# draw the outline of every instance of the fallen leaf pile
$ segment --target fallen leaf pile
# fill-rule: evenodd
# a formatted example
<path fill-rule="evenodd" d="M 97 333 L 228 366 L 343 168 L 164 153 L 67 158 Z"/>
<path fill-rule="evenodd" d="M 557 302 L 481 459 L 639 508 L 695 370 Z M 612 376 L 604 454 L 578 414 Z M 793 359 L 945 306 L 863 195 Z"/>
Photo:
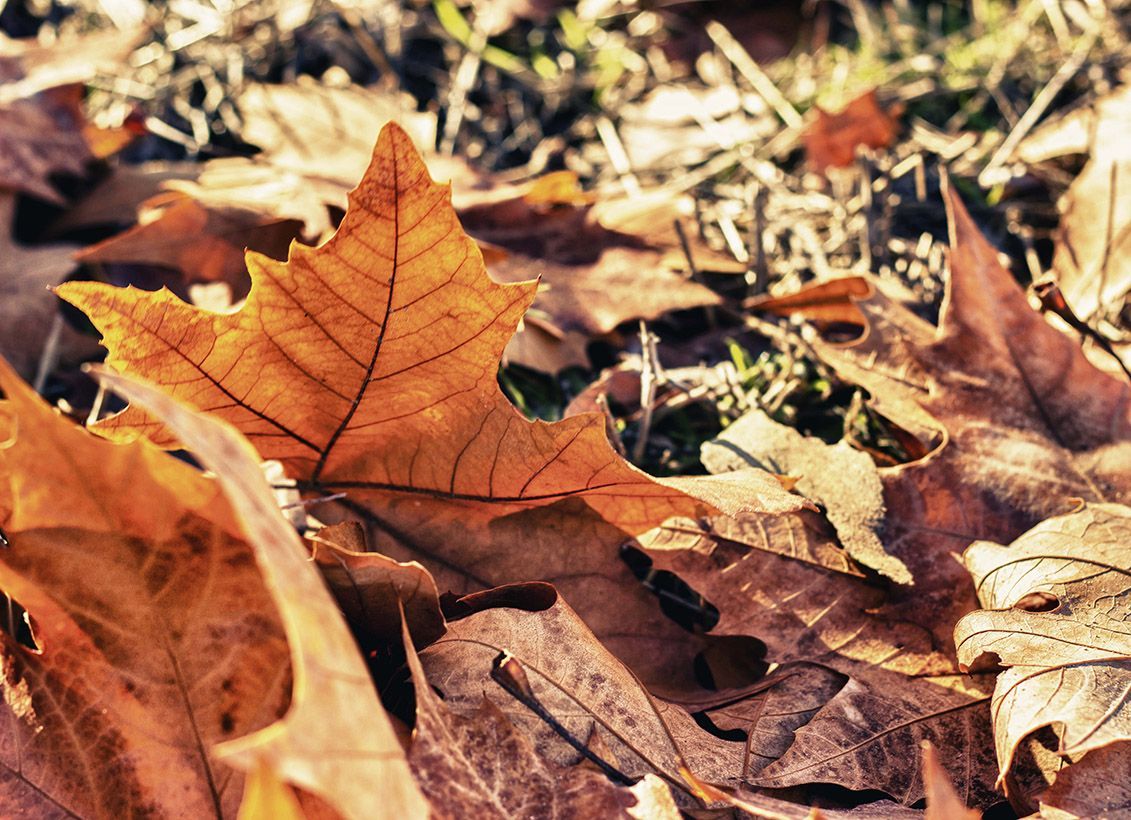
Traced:
<path fill-rule="evenodd" d="M 317 247 L 292 242 L 284 262 L 251 249 L 247 300 L 213 313 L 172 294 L 86 281 L 61 284 L 54 293 L 89 316 L 109 354 L 95 374 L 130 406 L 84 429 L 43 403 L 8 364 L 0 365 L 0 587 L 12 602 L 4 640 L 0 804 L 6 816 L 475 817 L 673 818 L 736 810 L 763 817 L 970 817 L 1008 799 L 1016 810 L 1112 817 L 1131 806 L 1125 774 L 1131 766 L 1131 645 L 1127 601 L 1131 506 L 1131 387 L 1091 365 L 1078 342 L 1036 312 L 952 190 L 944 191 L 952 230 L 947 292 L 938 327 L 915 314 L 869 276 L 823 281 L 793 296 L 752 300 L 749 309 L 810 317 L 805 342 L 830 373 L 862 389 L 908 455 L 904 462 L 806 436 L 753 408 L 702 447 L 703 476 L 655 477 L 630 464 L 609 441 L 610 418 L 582 411 L 552 423 L 525 419 L 499 388 L 498 367 L 523 319 L 557 341 L 606 334 L 626 320 L 724 300 L 679 269 L 742 271 L 705 241 L 680 234 L 679 196 L 593 202 L 568 174 L 452 199 L 399 125 L 385 125 L 337 230 Z M 329 133 L 298 140 L 269 125 L 270 92 L 246 103 L 263 155 L 172 180 L 174 191 L 139 183 L 144 223 L 83 256 L 145 261 L 228 282 L 242 247 L 323 232 L 356 158 L 350 142 L 336 167 L 319 166 Z M 310 195 L 289 213 L 267 210 L 204 178 L 225 167 L 253 176 L 275 167 L 282 183 Z M 43 248 L 4 260 L 4 285 L 35 267 L 36 284 L 63 278 L 69 258 Z M 616 370 L 577 404 L 607 412 Z M 833 342 L 819 330 L 855 325 L 855 341 Z M 554 371 L 570 358 L 541 346 L 542 369 Z M 853 135 L 848 150 L 892 138 L 893 122 L 882 136 Z"/>

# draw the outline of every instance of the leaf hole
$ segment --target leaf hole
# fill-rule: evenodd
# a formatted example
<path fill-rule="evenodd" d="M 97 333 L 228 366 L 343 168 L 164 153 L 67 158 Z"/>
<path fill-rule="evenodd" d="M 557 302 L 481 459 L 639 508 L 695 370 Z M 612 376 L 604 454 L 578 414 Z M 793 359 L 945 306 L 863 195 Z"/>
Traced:
<path fill-rule="evenodd" d="M 1035 591 L 1027 594 L 1013 604 L 1013 609 L 1031 612 L 1050 612 L 1059 608 L 1060 604 L 1058 597 L 1050 593 L 1042 591 Z"/>
<path fill-rule="evenodd" d="M 728 729 L 723 729 L 717 726 L 705 712 L 696 712 L 691 715 L 693 719 L 700 728 L 714 736 L 722 740 L 732 742 L 746 742 L 748 738 L 748 733 L 740 728 Z"/>
<path fill-rule="evenodd" d="M 686 630 L 696 633 L 707 633 L 718 624 L 720 617 L 719 609 L 674 573 L 667 570 L 654 569 L 652 559 L 640 549 L 627 544 L 621 547 L 620 555 L 633 574 L 658 600 L 662 612 Z"/>
<path fill-rule="evenodd" d="M 16 600 L 0 592 L 0 628 L 12 638 L 19 645 L 37 654 L 42 654 L 42 648 L 36 639 L 32 618 L 26 609 Z"/>

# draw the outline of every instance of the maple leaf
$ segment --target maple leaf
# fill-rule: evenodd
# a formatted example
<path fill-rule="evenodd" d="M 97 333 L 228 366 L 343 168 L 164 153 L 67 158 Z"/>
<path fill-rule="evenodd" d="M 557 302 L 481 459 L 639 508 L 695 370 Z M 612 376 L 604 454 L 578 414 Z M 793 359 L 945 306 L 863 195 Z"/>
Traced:
<path fill-rule="evenodd" d="M 1131 626 L 1126 606 L 1113 605 L 1128 591 L 1126 577 L 1131 568 L 1131 507 L 1091 503 L 1078 512 L 1044 521 L 1007 547 L 987 542 L 975 542 L 964 555 L 985 608 L 964 617 L 954 629 L 959 659 L 965 667 L 1003 666 L 993 697 L 995 739 L 1002 780 L 1011 769 L 1020 741 L 1041 727 L 1052 725 L 1061 740 L 1057 753 L 1069 760 L 1121 741 L 1131 741 L 1131 716 L 1126 695 L 1131 685 Z"/>
<path fill-rule="evenodd" d="M 524 420 L 497 387 L 496 372 L 501 351 L 533 295 L 535 284 L 499 285 L 487 277 L 477 247 L 460 229 L 445 186 L 434 185 L 404 131 L 391 125 L 382 132 L 372 163 L 337 234 L 317 250 L 295 245 L 286 264 L 249 254 L 253 286 L 244 308 L 230 315 L 214 315 L 184 304 L 167 292 L 153 294 L 90 283 L 69 283 L 56 292 L 87 312 L 103 333 L 113 367 L 140 373 L 195 407 L 227 419 L 249 438 L 263 457 L 281 460 L 304 490 L 318 495 L 344 491 L 347 511 L 366 520 L 372 545 L 394 558 L 420 558 L 437 576 L 439 586 L 462 590 L 533 578 L 561 579 L 583 589 L 587 617 L 609 605 L 596 580 L 608 577 L 611 594 L 636 595 L 616 552 L 624 533 L 640 532 L 674 514 L 695 515 L 709 508 L 791 510 L 806 505 L 767 473 L 752 470 L 716 478 L 654 479 L 618 457 L 604 435 L 604 420 L 593 413 L 552 424 Z M 174 442 L 158 423 L 133 407 L 98 426 L 111 437 L 145 433 L 166 445 Z M 642 607 L 641 624 L 659 614 Z M 608 625 L 623 633 L 622 613 Z"/>
<path fill-rule="evenodd" d="M 117 445 L 93 436 L 51 410 L 0 361 L 0 385 L 8 399 L 0 405 L 0 524 L 11 545 L 0 553 L 0 588 L 27 609 L 37 650 L 17 644 L 13 635 L 3 634 L 2 681 L 6 740 L 0 747 L 0 801 L 9 815 L 19 806 L 30 816 L 127 816 L 150 813 L 200 816 L 233 815 L 239 803 L 242 777 L 219 761 L 212 744 L 264 727 L 286 706 L 290 674 L 284 633 L 232 510 L 213 481 L 148 444 Z"/>
<path fill-rule="evenodd" d="M 646 540 L 655 569 L 674 572 L 719 609 L 712 636 L 754 636 L 766 643 L 769 662 L 818 662 L 852 679 L 797 732 L 789 751 L 760 772 L 755 782 L 786 787 L 817 777 L 859 788 L 881 788 L 905 801 L 921 796 L 922 783 L 868 763 L 872 737 L 887 754 L 917 755 L 922 732 L 933 733 L 949 762 L 971 752 L 941 745 L 936 738 L 957 730 L 987 734 L 983 684 L 957 679 L 950 632 L 960 617 L 975 608 L 974 592 L 956 559 L 959 551 L 980 538 L 1011 540 L 1037 522 L 1064 510 L 1075 496 L 1095 501 L 1126 500 L 1131 493 L 1131 401 L 1128 388 L 1089 365 L 1075 342 L 1051 326 L 1032 308 L 955 197 L 950 196 L 953 230 L 950 285 L 939 329 L 911 315 L 876 288 L 857 304 L 870 329 L 859 341 L 839 346 L 814 338 L 814 350 L 844 377 L 870 389 L 879 410 L 905 428 L 923 434 L 926 455 L 908 464 L 874 469 L 882 483 L 886 514 L 881 536 L 885 552 L 901 560 L 913 576 L 914 586 L 884 590 L 830 569 L 832 556 L 794 516 L 769 522 L 755 515 L 735 541 L 719 540 L 726 529 L 712 521 L 707 531 L 684 524 L 663 530 Z M 965 769 L 973 775 L 965 797 L 978 805 L 993 797 L 985 761 L 977 751 Z M 821 498 L 829 508 L 841 502 L 831 493 Z M 891 720 L 910 729 L 892 734 Z M 918 676 L 904 682 L 890 673 Z"/>
<path fill-rule="evenodd" d="M 84 82 L 108 64 L 119 64 L 138 42 L 140 31 L 116 31 L 62 41 L 46 48 L 33 41 L 0 41 L 0 190 L 22 191 L 53 203 L 64 202 L 51 183 L 50 175 L 58 173 L 80 175 L 93 156 L 84 131 L 86 124 L 80 107 L 81 95 L 73 84 Z"/>
<path fill-rule="evenodd" d="M 924 456 L 907 464 L 879 469 L 888 513 L 883 536 L 886 552 L 901 558 L 915 577 L 914 593 L 893 601 L 883 610 L 888 616 L 922 624 L 941 647 L 948 646 L 952 625 L 975 606 L 975 597 L 955 558 L 971 543 L 982 538 L 1007 543 L 1040 521 L 1068 510 L 1073 500 L 1131 502 L 1131 387 L 1091 366 L 1076 341 L 1053 327 L 1034 309 L 952 191 L 946 195 L 951 218 L 951 276 L 938 329 L 911 314 L 877 289 L 855 304 L 867 319 L 867 332 L 857 341 L 842 346 L 813 338 L 814 351 L 846 380 L 868 389 L 878 412 L 919 437 Z"/>
<path fill-rule="evenodd" d="M 507 251 L 488 263 L 488 269 L 499 281 L 521 281 L 537 270 L 543 284 L 533 304 L 564 331 L 580 331 L 590 335 L 606 333 L 630 318 L 653 319 L 668 311 L 717 304 L 720 297 L 708 288 L 688 278 L 687 261 L 673 224 L 678 221 L 684 226 L 693 260 L 699 269 L 744 272 L 746 266 L 711 249 L 698 238 L 698 232 L 679 211 L 680 197 L 662 190 L 640 197 L 606 200 L 593 205 L 580 195 L 579 187 L 564 184 L 560 173 L 541 178 L 510 196 L 495 196 L 481 204 L 466 204 L 460 208 L 461 223 L 474 238 Z"/>
<path fill-rule="evenodd" d="M 1067 815 L 1073 817 L 1113 817 L 1124 816 L 1131 811 L 1131 743 L 1119 742 L 1091 752 L 1081 761 L 1061 770 L 1052 786 L 1040 798 L 1040 817 L 1059 820 Z"/>
<path fill-rule="evenodd" d="M 87 164 L 93 157 L 83 133 L 83 118 L 70 96 L 55 92 L 44 92 L 29 99 L 18 99 L 0 106 L 0 190 L 21 191 L 57 204 L 65 202 L 51 183 L 50 177 L 56 173 L 78 175 L 84 172 Z M 0 62 L 0 79 L 4 79 L 3 66 Z"/>
<path fill-rule="evenodd" d="M 718 705 L 675 698 L 728 728 L 743 730 L 748 736 L 743 778 L 758 786 L 780 788 L 816 782 L 835 783 L 857 790 L 880 789 L 908 805 L 924 797 L 924 784 L 917 766 L 893 765 L 890 760 L 920 760 L 922 740 L 931 740 L 960 771 L 964 799 L 982 807 L 996 802 L 986 675 L 968 681 L 922 626 L 883 613 L 890 595 L 858 574 L 835 569 L 835 562 L 822 560 L 822 534 L 799 516 L 745 516 L 730 527 L 744 537 L 740 543 L 723 538 L 722 518 L 709 522 L 715 534 L 688 521 L 672 521 L 640 538 L 654 570 L 673 572 L 719 609 L 719 619 L 708 635 L 756 637 L 764 646 L 764 661 L 782 665 L 775 677 L 761 682 L 764 691 L 748 694 L 719 692 Z M 707 654 L 706 661 L 713 670 L 718 662 Z"/>
<path fill-rule="evenodd" d="M 375 800 L 381 800 L 381 816 L 425 819 L 430 811 L 414 781 L 393 727 L 378 698 L 364 662 L 349 631 L 296 532 L 282 516 L 252 446 L 235 430 L 221 420 L 196 413 L 153 387 L 103 370 L 102 379 L 117 392 L 157 414 L 219 480 L 251 545 L 266 586 L 278 608 L 290 647 L 294 682 L 290 708 L 280 721 L 245 737 L 229 740 L 215 750 L 219 758 L 252 773 L 265 769 L 282 781 L 309 790 L 350 820 L 373 817 Z"/>
<path fill-rule="evenodd" d="M 243 121 L 240 138 L 263 149 L 254 158 L 218 158 L 205 163 L 196 179 L 171 183 L 168 188 L 186 194 L 206 209 L 252 211 L 272 219 L 302 221 L 307 236 L 320 236 L 331 228 L 327 204 L 341 209 L 347 207 L 347 193 L 364 172 L 372 154 L 372 135 L 393 119 L 402 124 L 421 146 L 435 144 L 435 114 L 417 113 L 410 97 L 353 86 L 338 88 L 300 77 L 298 82 L 282 85 L 249 83 L 235 100 Z M 429 162 L 460 178 L 469 173 L 458 161 L 431 156 Z"/>
<path fill-rule="evenodd" d="M 945 769 L 938 760 L 938 754 L 929 743 L 924 746 L 923 763 L 923 775 L 927 793 L 927 804 L 924 820 L 980 820 L 982 814 L 975 810 L 968 809 L 955 790 Z"/>
<path fill-rule="evenodd" d="M 75 37 L 62 37 L 49 45 L 43 45 L 36 38 L 10 40 L 0 34 L 0 77 L 6 82 L 0 93 L 0 105 L 19 99 L 25 99 L 45 90 L 85 82 L 100 73 L 108 73 L 118 70 L 146 33 L 142 27 L 121 29 L 115 28 Z"/>
<path fill-rule="evenodd" d="M 461 599 L 463 617 L 448 624 L 447 634 L 420 654 L 428 680 L 444 694 L 444 703 L 454 712 L 470 716 L 478 710 L 484 696 L 483 680 L 489 676 L 495 657 L 504 651 L 525 669 L 529 687 L 547 711 L 576 738 L 586 738 L 595 733 L 623 773 L 632 776 L 654 773 L 688 796 L 695 793 L 682 772 L 689 771 L 710 782 L 737 783 L 743 745 L 719 740 L 700 729 L 680 707 L 653 698 L 625 666 L 614 658 L 552 587 L 542 583 L 479 592 Z M 573 761 L 576 751 L 522 704 L 499 689 L 486 695 L 531 739 L 542 758 L 565 765 Z"/>
<path fill-rule="evenodd" d="M 869 455 L 853 448 L 844 440 L 832 446 L 776 422 L 760 410 L 752 410 L 732 424 L 717 438 L 703 445 L 702 462 L 713 473 L 753 466 L 796 478 L 795 490 L 826 507 L 827 516 L 847 554 L 857 562 L 901 583 L 913 583 L 913 577 L 903 562 L 885 552 L 879 536 L 885 515 L 882 481 Z"/>

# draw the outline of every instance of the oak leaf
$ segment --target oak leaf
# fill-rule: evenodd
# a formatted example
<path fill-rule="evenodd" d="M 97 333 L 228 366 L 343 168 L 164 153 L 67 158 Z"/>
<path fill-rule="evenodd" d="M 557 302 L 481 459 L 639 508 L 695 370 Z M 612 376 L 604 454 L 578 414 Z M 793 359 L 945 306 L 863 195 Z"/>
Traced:
<path fill-rule="evenodd" d="M 1131 507 L 1091 503 L 1078 512 L 1044 521 L 1007 547 L 987 542 L 976 542 L 964 554 L 985 609 L 966 615 L 954 629 L 959 659 L 968 668 L 1003 667 L 992 698 L 997 756 L 1005 783 L 1021 740 L 1042 727 L 1051 725 L 1059 737 L 1058 754 L 1070 761 L 1113 743 L 1131 741 L 1131 713 L 1126 694 L 1131 685 L 1131 627 L 1127 605 L 1120 603 L 1127 593 L 1127 575 L 1131 570 Z"/>
<path fill-rule="evenodd" d="M 266 725 L 285 708 L 291 680 L 283 630 L 234 514 L 215 482 L 146 443 L 117 445 L 89 434 L 51 410 L 0 360 L 0 385 L 8 399 L 0 404 L 0 524 L 11 546 L 0 554 L 0 589 L 28 610 L 36 651 L 3 634 L 4 741 L 0 745 L 0 802 L 7 812 L 20 805 L 32 816 L 125 816 L 153 813 L 175 816 L 234 816 L 240 799 L 242 776 L 221 762 L 212 745 Z"/>
<path fill-rule="evenodd" d="M 445 187 L 433 184 L 405 132 L 391 125 L 382 132 L 374 159 L 336 236 L 317 250 L 295 245 L 286 264 L 249 254 L 253 286 L 244 308 L 227 316 L 192 309 L 166 292 L 152 294 L 89 283 L 64 285 L 58 294 L 87 311 L 104 335 L 111 366 L 140 373 L 199 409 L 227 419 L 249 438 L 263 457 L 281 460 L 304 490 L 313 494 L 345 493 L 344 511 L 365 521 L 373 547 L 398 560 L 420 560 L 435 574 L 440 587 L 461 591 L 532 578 L 561 579 L 584 596 L 586 618 L 615 607 L 608 595 L 635 597 L 642 634 L 659 613 L 633 585 L 616 551 L 625 533 L 641 532 L 674 514 L 696 515 L 711 508 L 788 511 L 806 505 L 767 473 L 752 470 L 716 478 L 654 479 L 618 457 L 604 436 L 604 420 L 593 413 L 552 424 L 523 420 L 495 383 L 499 356 L 535 291 L 534 284 L 498 285 L 487 276 L 476 245 L 460 230 Z M 132 407 L 99 426 L 108 435 L 122 437 L 142 432 L 167 445 L 174 442 L 159 424 Z M 614 633 L 638 618 L 625 610 L 606 620 Z"/>
<path fill-rule="evenodd" d="M 408 758 L 421 789 L 443 816 L 477 818 L 535 817 L 540 818 L 584 817 L 628 817 L 625 810 L 637 803 L 629 789 L 613 784 L 602 772 L 580 766 L 562 766 L 544 759 L 531 742 L 486 695 L 474 711 L 458 715 L 431 688 L 406 627 L 404 634 L 404 644 L 416 699 L 416 722 Z"/>
<path fill-rule="evenodd" d="M 625 774 L 635 776 L 653 773 L 687 796 L 695 792 L 681 772 L 689 770 L 704 780 L 735 785 L 740 776 L 742 745 L 720 741 L 698 727 L 681 707 L 655 699 L 621 662 L 614 658 L 551 586 L 531 583 L 517 596 L 518 590 L 503 588 L 462 598 L 468 615 L 449 623 L 446 635 L 421 653 L 421 661 L 431 683 L 442 691 L 446 706 L 460 714 L 472 714 L 479 709 L 495 656 L 504 651 L 525 668 L 531 690 L 541 703 L 575 738 L 587 738 L 594 731 Z M 524 730 L 544 758 L 564 765 L 572 762 L 577 753 L 539 718 L 496 686 L 486 694 L 516 726 Z"/>
<path fill-rule="evenodd" d="M 265 583 L 277 607 L 290 647 L 294 682 L 290 707 L 281 720 L 252 734 L 227 741 L 215 750 L 220 759 L 251 773 L 265 767 L 280 780 L 310 792 L 350 820 L 376 816 L 392 818 L 426 818 L 430 811 L 414 780 L 388 715 L 384 711 L 358 648 L 296 532 L 283 517 L 253 448 L 234 428 L 220 420 L 197 413 L 153 387 L 104 370 L 100 377 L 114 390 L 157 415 L 217 477 L 248 540 Z"/>

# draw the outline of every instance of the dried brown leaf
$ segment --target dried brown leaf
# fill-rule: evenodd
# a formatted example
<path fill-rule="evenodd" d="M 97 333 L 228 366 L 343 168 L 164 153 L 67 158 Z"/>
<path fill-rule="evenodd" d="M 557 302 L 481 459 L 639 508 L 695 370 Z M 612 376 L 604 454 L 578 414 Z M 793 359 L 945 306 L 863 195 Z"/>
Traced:
<path fill-rule="evenodd" d="M 857 148 L 861 147 L 880 149 L 889 147 L 896 137 L 902 106 L 895 106 L 886 110 L 880 106 L 876 93 L 874 89 L 857 97 L 838 113 L 831 114 L 818 107 L 816 119 L 810 123 L 804 134 L 805 148 L 809 164 L 816 172 L 824 172 L 831 167 L 847 167 L 855 162 Z"/>
<path fill-rule="evenodd" d="M 1078 512 L 1047 520 L 1018 538 L 1010 547 L 981 541 L 968 548 L 965 558 L 985 608 L 964 617 L 954 630 L 961 663 L 970 668 L 1002 667 L 993 698 L 997 755 L 1003 779 L 1010 770 L 1020 741 L 1042 727 L 1051 725 L 1059 737 L 1058 754 L 1070 760 L 1117 742 L 1131 740 L 1131 714 L 1126 693 L 1131 689 L 1131 628 L 1128 624 L 1127 577 L 1131 567 L 1131 509 L 1121 505 L 1089 504 Z"/>
<path fill-rule="evenodd" d="M 1052 787 L 1041 796 L 1040 817 L 1049 820 L 1068 820 L 1072 818 L 1114 818 L 1131 814 L 1131 743 L 1119 742 L 1090 753 L 1082 760 L 1060 771 Z"/>
<path fill-rule="evenodd" d="M 439 816 L 458 818 L 544 818 L 591 817 L 628 818 L 627 810 L 637 801 L 627 788 L 615 785 L 597 770 L 577 765 L 564 766 L 544 760 L 532 743 L 488 697 L 483 697 L 477 709 L 458 715 L 431 688 L 406 629 L 404 643 L 416 697 L 416 724 L 408 758 L 418 783 Z"/>
<path fill-rule="evenodd" d="M 368 549 L 364 529 L 358 522 L 349 521 L 323 528 L 309 538 L 313 543 L 312 552 L 325 580 L 357 637 L 366 645 L 377 643 L 396 645 L 400 639 L 402 606 L 405 620 L 417 646 L 422 647 L 434 642 L 445 630 L 436 583 L 429 572 L 416 562 L 400 563 Z"/>
<path fill-rule="evenodd" d="M 1131 289 L 1131 198 L 1127 195 L 1131 181 L 1131 152 L 1124 137 L 1131 125 L 1131 86 L 1124 86 L 1097 102 L 1089 142 L 1089 161 L 1062 198 L 1059 206 L 1063 214 L 1057 232 L 1053 269 L 1061 289 L 1076 315 L 1085 320 L 1121 301 Z"/>
<path fill-rule="evenodd" d="M 191 308 L 171 296 L 85 283 L 61 287 L 61 295 L 86 309 L 104 334 L 112 365 L 147 375 L 197 407 L 229 419 L 268 457 L 282 461 L 304 490 L 316 496 L 345 492 L 341 514 L 365 520 L 373 547 L 397 560 L 422 560 L 442 587 L 459 592 L 530 578 L 560 580 L 590 620 L 621 641 L 628 631 L 638 635 L 632 662 L 651 665 L 647 674 L 671 675 L 669 661 L 653 651 L 680 630 L 663 619 L 617 556 L 623 536 L 657 525 L 671 515 L 695 515 L 713 509 L 795 510 L 806 504 L 767 473 L 752 470 L 718 477 L 652 478 L 622 460 L 605 438 L 604 419 L 591 415 L 548 424 L 523 419 L 497 387 L 498 358 L 534 291 L 533 284 L 499 285 L 488 278 L 474 244 L 460 229 L 444 187 L 433 184 L 406 134 L 392 125 L 384 131 L 371 165 L 336 236 L 317 250 L 295 245 L 286 264 L 250 255 L 254 286 L 243 309 L 219 316 Z M 143 432 L 171 444 L 162 427 L 134 408 L 99 426 L 115 436 Z M 672 652 L 692 638 L 674 639 Z"/>
<path fill-rule="evenodd" d="M 77 248 L 69 245 L 50 245 L 27 247 L 17 244 L 7 232 L 15 217 L 15 195 L 0 192 L 0 352 L 24 378 L 31 379 L 36 374 L 54 323 L 58 320 L 60 303 L 48 290 L 59 284 L 76 266 L 73 256 Z M 60 328 L 56 351 L 62 362 L 74 363 L 97 352 L 92 339 L 80 334 L 65 324 Z"/>
<path fill-rule="evenodd" d="M 475 613 L 449 624 L 448 633 L 420 655 L 429 680 L 443 692 L 447 706 L 457 713 L 468 714 L 479 708 L 484 692 L 521 729 L 534 740 L 536 750 L 546 759 L 568 765 L 577 753 L 533 713 L 488 681 L 493 661 L 503 650 L 525 667 L 530 686 L 541 703 L 575 738 L 586 738 L 594 730 L 614 756 L 621 771 L 629 775 L 657 774 L 677 790 L 689 790 L 681 772 L 689 769 L 708 781 L 737 783 L 743 745 L 719 741 L 702 731 L 680 707 L 655 700 L 624 665 L 612 656 L 553 589 L 547 586 L 536 611 L 508 607 L 505 599 L 494 605 L 492 592 L 477 596 Z"/>
<path fill-rule="evenodd" d="M 701 460 L 711 473 L 720 473 L 747 467 L 755 467 L 797 479 L 794 490 L 823 506 L 827 516 L 847 554 L 857 562 L 899 583 L 910 584 L 914 579 L 903 561 L 887 553 L 879 537 L 886 513 L 880 474 L 870 456 L 853 448 L 845 441 L 830 445 L 776 422 L 761 410 L 755 408 L 726 428 L 721 435 L 703 445 Z"/>

